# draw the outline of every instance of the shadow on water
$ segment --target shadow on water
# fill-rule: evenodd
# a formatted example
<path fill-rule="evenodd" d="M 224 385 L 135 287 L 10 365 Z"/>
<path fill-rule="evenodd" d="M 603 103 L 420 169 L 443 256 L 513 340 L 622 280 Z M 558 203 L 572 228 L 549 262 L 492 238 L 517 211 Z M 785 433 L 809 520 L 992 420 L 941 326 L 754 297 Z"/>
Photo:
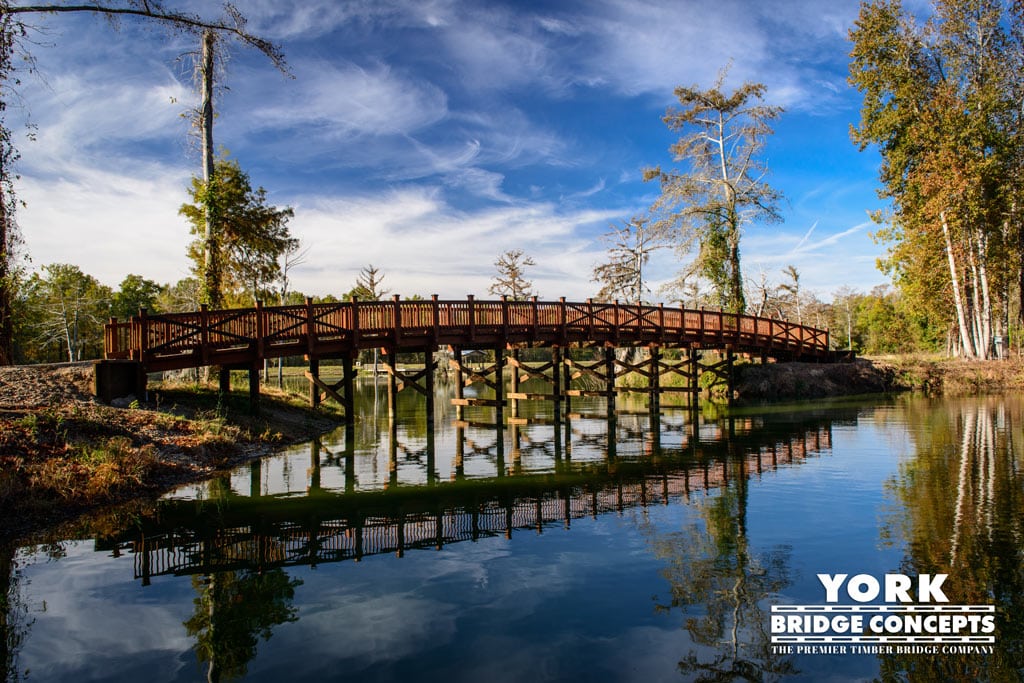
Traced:
<path fill-rule="evenodd" d="M 802 549 L 788 542 L 762 541 L 751 522 L 752 500 L 768 475 L 815 468 L 832 458 L 836 438 L 891 421 L 909 434 L 910 451 L 883 485 L 889 504 L 881 529 L 870 519 L 866 533 L 904 556 L 889 572 L 950 574 L 950 601 L 959 604 L 996 604 L 998 628 L 994 654 L 933 656 L 881 655 L 867 675 L 886 680 L 1018 680 L 1024 658 L 1024 576 L 1021 557 L 1024 490 L 1019 450 L 1024 433 L 1021 400 L 993 399 L 953 401 L 906 400 L 893 405 L 846 404 L 816 409 L 699 413 L 670 408 L 653 417 L 620 400 L 618 413 L 601 413 L 601 403 L 578 402 L 565 416 L 525 405 L 518 425 L 488 425 L 486 411 L 471 413 L 434 433 L 411 406 L 394 423 L 375 418 L 378 402 L 363 407 L 366 418 L 340 432 L 161 501 L 153 513 L 94 539 L 94 551 L 130 558 L 135 585 L 151 586 L 174 577 L 191 577 L 193 610 L 181 625 L 207 681 L 243 678 L 264 641 L 285 625 L 302 622 L 303 604 L 297 593 L 311 569 L 394 555 L 414 564 L 423 550 L 459 549 L 482 539 L 544 534 L 612 516 L 625 520 L 657 563 L 662 584 L 650 587 L 651 611 L 677 624 L 687 637 L 671 653 L 677 679 L 699 681 L 813 679 L 814 661 L 774 650 L 769 629 L 771 604 L 809 592 L 795 557 Z M 18 653 L 32 633 L 31 599 L 18 565 L 19 551 L 12 549 L 0 556 L 6 599 L 3 622 L 5 679 L 20 678 Z M 656 512 L 675 505 L 692 511 L 667 526 Z M 849 660 L 837 659 L 833 668 L 839 681 Z M 853 459 L 830 467 L 859 467 Z M 609 673 L 580 670 L 583 678 Z M 439 400 L 438 416 L 451 417 Z M 422 669 L 425 678 L 446 676 Z"/>

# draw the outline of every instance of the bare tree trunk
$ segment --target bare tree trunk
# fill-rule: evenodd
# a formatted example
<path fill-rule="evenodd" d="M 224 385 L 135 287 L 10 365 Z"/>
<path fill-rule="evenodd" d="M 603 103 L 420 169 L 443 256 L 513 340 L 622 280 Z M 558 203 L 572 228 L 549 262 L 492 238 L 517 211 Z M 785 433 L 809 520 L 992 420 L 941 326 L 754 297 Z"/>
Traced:
<path fill-rule="evenodd" d="M 215 218 L 214 199 L 211 186 L 214 177 L 213 106 L 213 97 L 215 37 L 214 31 L 203 32 L 200 69 L 201 89 L 201 105 L 199 120 L 202 150 L 203 178 L 205 194 L 204 211 L 204 238 L 205 242 L 204 257 L 204 284 L 209 305 L 214 308 L 221 308 L 220 263 L 218 241 L 215 232 Z"/>
<path fill-rule="evenodd" d="M 2 195 L 0 199 L 0 366 L 13 365 L 13 333 L 12 310 L 11 300 L 13 299 L 11 269 L 11 256 L 9 252 L 9 241 L 8 237 L 9 225 L 12 217 L 8 213 L 6 191 L 1 189 Z M 7 169 L 0 169 L 0 175 L 6 174 Z"/>
<path fill-rule="evenodd" d="M 941 212 L 940 216 L 944 235 L 954 298 L 962 346 L 965 354 L 972 358 L 977 356 L 970 333 L 968 329 L 963 304 L 953 248 L 945 212 Z"/>

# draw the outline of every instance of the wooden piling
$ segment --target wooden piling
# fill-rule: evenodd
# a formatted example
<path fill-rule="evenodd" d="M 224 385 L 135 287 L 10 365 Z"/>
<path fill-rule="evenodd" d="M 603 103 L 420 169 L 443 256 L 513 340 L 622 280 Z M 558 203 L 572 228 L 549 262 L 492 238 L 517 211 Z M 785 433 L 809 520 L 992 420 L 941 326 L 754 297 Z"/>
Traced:
<path fill-rule="evenodd" d="M 519 401 L 518 397 L 520 385 L 520 356 L 518 347 L 511 350 L 511 370 L 509 400 L 510 411 L 510 415 L 513 419 L 519 417 Z"/>
<path fill-rule="evenodd" d="M 558 421 L 561 415 L 562 391 L 562 367 L 561 348 L 558 346 L 553 346 L 551 350 L 552 368 L 551 367 L 553 389 L 553 414 L 556 425 L 556 432 L 558 428 Z"/>
<path fill-rule="evenodd" d="M 609 416 L 613 416 L 615 412 L 616 374 L 615 361 L 615 348 L 608 346 L 604 347 L 604 367 L 607 397 L 607 409 Z"/>
<path fill-rule="evenodd" d="M 309 399 L 310 407 L 315 409 L 319 406 L 320 400 L 320 390 L 317 384 L 319 377 L 319 359 L 314 358 L 310 358 L 308 372 L 310 376 L 309 385 Z"/>
<path fill-rule="evenodd" d="M 648 403 L 649 412 L 653 415 L 660 413 L 660 397 L 661 391 L 660 380 L 661 370 L 660 349 L 656 346 L 652 346 L 650 349 L 649 367 L 650 371 L 648 378 L 649 398 Z"/>
<path fill-rule="evenodd" d="M 433 348 L 428 348 L 424 350 L 424 358 L 426 417 L 426 426 L 428 435 L 428 439 L 432 440 L 435 426 L 435 373 L 436 369 Z"/>
<path fill-rule="evenodd" d="M 505 383 L 504 378 L 504 371 L 505 361 L 504 352 L 505 350 L 503 346 L 497 346 L 495 350 L 494 381 L 495 399 L 495 415 L 496 423 L 499 427 L 499 435 L 504 422 Z"/>
<path fill-rule="evenodd" d="M 396 352 L 394 348 L 386 350 L 387 378 L 387 393 L 388 415 L 389 420 L 393 422 L 397 414 L 397 398 L 398 390 L 397 381 Z"/>
<path fill-rule="evenodd" d="M 258 414 L 260 410 L 260 376 L 262 368 L 262 361 L 256 361 L 248 368 L 249 382 L 249 406 L 251 414 Z"/>

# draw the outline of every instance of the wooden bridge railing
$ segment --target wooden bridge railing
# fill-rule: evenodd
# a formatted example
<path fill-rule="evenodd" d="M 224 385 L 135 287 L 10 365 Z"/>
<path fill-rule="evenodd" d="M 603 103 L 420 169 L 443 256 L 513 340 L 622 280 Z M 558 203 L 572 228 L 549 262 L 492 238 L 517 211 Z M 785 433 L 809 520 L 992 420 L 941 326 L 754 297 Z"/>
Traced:
<path fill-rule="evenodd" d="M 105 328 L 105 356 L 109 359 L 135 359 L 152 371 L 216 364 L 241 363 L 291 355 L 327 356 L 381 346 L 400 350 L 418 350 L 444 344 L 467 347 L 514 343 L 564 344 L 590 342 L 627 345 L 649 344 L 686 345 L 762 353 L 776 357 L 822 359 L 829 358 L 829 331 L 780 320 L 724 312 L 602 302 L 530 301 L 477 301 L 471 296 L 463 301 L 441 301 L 436 296 L 427 301 L 358 301 L 266 307 L 211 311 L 204 306 L 200 311 L 153 315 L 144 310 L 126 322 L 110 321 Z"/>

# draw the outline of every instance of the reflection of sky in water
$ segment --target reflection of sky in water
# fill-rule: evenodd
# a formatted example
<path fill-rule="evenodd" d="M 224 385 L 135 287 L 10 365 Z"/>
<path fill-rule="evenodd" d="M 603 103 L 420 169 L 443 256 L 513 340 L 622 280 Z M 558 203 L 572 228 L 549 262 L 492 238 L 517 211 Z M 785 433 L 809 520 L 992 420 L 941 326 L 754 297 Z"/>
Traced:
<path fill-rule="evenodd" d="M 716 488 L 662 505 L 627 508 L 623 513 L 573 519 L 568 530 L 558 521 L 538 532 L 517 528 L 510 540 L 499 536 L 448 544 L 440 550 L 411 550 L 400 560 L 389 554 L 331 564 L 285 568 L 289 577 L 303 581 L 295 592 L 296 622 L 276 625 L 248 667 L 250 680 L 509 681 L 574 680 L 683 681 L 676 664 L 691 650 L 710 656 L 705 646 L 695 646 L 685 628 L 687 618 L 704 614 L 701 605 L 658 611 L 671 600 L 665 559 L 654 554 L 655 544 L 704 526 L 707 513 L 723 492 Z M 896 504 L 887 488 L 913 454 L 921 433 L 906 424 L 901 407 L 844 408 L 841 420 L 793 423 L 791 433 L 807 429 L 799 424 L 831 424 L 831 449 L 791 464 L 747 473 L 746 524 L 750 555 L 756 559 L 778 552 L 786 555 L 789 583 L 780 594 L 758 597 L 758 608 L 767 614 L 770 603 L 820 604 L 824 597 L 816 573 L 882 574 L 898 570 L 906 552 L 904 539 L 881 540 L 880 526 Z M 91 543 L 71 543 L 66 557 L 53 563 L 37 556 L 27 560 L 28 596 L 34 619 L 21 658 L 36 680 L 195 680 L 205 678 L 182 624 L 191 616 L 196 595 L 189 577 L 158 576 L 146 588 L 133 578 L 133 558 L 94 552 Z M 795 658 L 802 680 L 864 680 L 878 676 L 878 660 L 870 656 Z M 304 446 L 265 462 L 260 471 L 262 493 L 303 492 L 308 484 L 309 448 Z M 370 445 L 356 449 L 357 479 L 373 489 L 388 476 L 386 419 L 379 458 Z M 550 469 L 550 426 L 535 425 L 525 431 L 535 445 L 521 456 L 523 470 Z M 620 452 L 638 458 L 650 437 L 642 431 L 647 418 L 624 416 L 619 419 Z M 573 462 L 597 461 L 603 420 L 580 420 L 579 459 L 573 442 Z M 686 442 L 685 418 L 667 414 L 661 446 L 679 450 Z M 439 423 L 437 467 L 445 482 L 454 430 Z M 320 469 L 323 489 L 344 489 L 344 472 L 325 460 Z M 790 418 L 766 416 L 737 419 L 743 431 Z M 233 489 L 244 495 L 250 494 L 250 472 L 246 468 L 232 476 Z M 416 479 L 418 460 L 398 472 L 401 483 Z M 490 459 L 476 455 L 486 476 L 494 475 L 494 449 Z M 505 464 L 512 466 L 511 436 L 506 429 Z M 721 424 L 708 424 L 707 432 L 722 433 Z"/>

